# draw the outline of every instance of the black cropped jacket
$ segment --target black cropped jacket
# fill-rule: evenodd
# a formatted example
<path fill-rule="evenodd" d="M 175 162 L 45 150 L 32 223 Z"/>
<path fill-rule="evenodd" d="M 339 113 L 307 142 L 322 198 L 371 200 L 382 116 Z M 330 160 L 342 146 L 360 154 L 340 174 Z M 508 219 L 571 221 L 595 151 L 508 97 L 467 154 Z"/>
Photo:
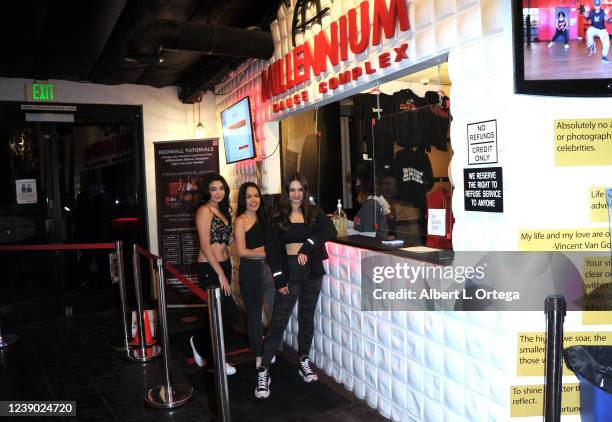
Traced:
<path fill-rule="evenodd" d="M 337 234 L 335 227 L 328 217 L 320 210 L 315 217 L 315 224 L 309 228 L 310 233 L 299 252 L 308 256 L 308 265 L 310 269 L 312 277 L 319 277 L 325 274 L 322 262 L 329 258 L 325 246 L 325 242 L 335 238 Z M 266 226 L 265 246 L 266 252 L 266 259 L 271 269 L 274 279 L 276 290 L 285 287 L 288 283 L 288 259 L 285 246 L 280 239 L 282 230 L 279 226 L 277 219 L 272 219 Z"/>

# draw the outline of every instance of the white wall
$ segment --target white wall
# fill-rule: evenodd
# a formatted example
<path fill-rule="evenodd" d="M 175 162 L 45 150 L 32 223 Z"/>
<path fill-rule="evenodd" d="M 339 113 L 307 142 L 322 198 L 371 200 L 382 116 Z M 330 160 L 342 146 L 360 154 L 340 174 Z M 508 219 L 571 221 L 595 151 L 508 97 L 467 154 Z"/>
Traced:
<path fill-rule="evenodd" d="M 555 167 L 553 121 L 557 118 L 612 118 L 610 98 L 581 98 L 514 95 L 511 2 L 500 0 L 482 0 L 479 7 L 474 1 L 471 7 L 489 20 L 500 22 L 499 29 L 487 33 L 483 23 L 479 39 L 451 50 L 449 54 L 449 74 L 452 84 L 452 111 L 451 138 L 453 150 L 452 170 L 455 187 L 453 198 L 453 210 L 456 220 L 453 233 L 453 243 L 456 250 L 486 251 L 491 250 L 519 250 L 519 231 L 529 229 L 543 229 L 607 227 L 606 223 L 589 222 L 587 192 L 591 186 L 612 186 L 612 166 Z M 490 166 L 503 168 L 504 213 L 468 212 L 464 210 L 463 169 L 478 167 L 468 165 L 467 148 L 467 123 L 497 119 L 498 149 L 498 163 Z M 509 366 L 510 385 L 543 384 L 543 377 L 517 377 L 517 336 L 519 332 L 545 332 L 545 315 L 541 312 L 515 312 L 507 315 L 508 321 L 506 334 L 511 347 L 504 358 Z M 583 325 L 581 312 L 569 312 L 565 322 L 564 331 L 610 331 L 610 325 Z M 577 383 L 576 377 L 565 372 L 564 383 Z M 564 421 L 579 420 L 578 416 L 563 416 Z M 526 420 L 542 420 L 534 417 Z"/>
<path fill-rule="evenodd" d="M 607 98 L 582 98 L 517 95 L 513 90 L 512 24 L 510 2 L 498 0 L 487 2 L 488 6 L 499 1 L 503 31 L 485 37 L 479 42 L 452 50 L 449 56 L 449 74 L 453 86 L 451 140 L 454 152 L 453 163 L 453 176 L 456 183 L 453 199 L 453 210 L 456 220 L 452 241 L 458 250 L 518 250 L 519 231 L 526 229 L 606 227 L 607 223 L 589 223 L 587 207 L 587 189 L 592 186 L 612 186 L 612 166 L 556 167 L 554 157 L 553 120 L 568 118 L 611 118 L 611 100 Z M 463 168 L 468 168 L 467 154 L 466 124 L 497 118 L 498 131 L 499 163 L 495 165 L 503 168 L 504 190 L 504 213 L 500 214 L 464 211 L 463 198 Z M 486 232 L 487 236 L 477 235 Z"/>
<path fill-rule="evenodd" d="M 180 103 L 176 87 L 168 87 L 161 89 L 136 85 L 107 85 L 51 80 L 57 87 L 56 100 L 61 103 L 80 104 L 143 105 L 144 145 L 148 228 L 151 251 L 157 254 L 157 224 L 154 155 L 153 143 L 160 141 L 190 139 L 195 137 L 194 129 L 197 122 L 197 107 L 195 116 L 193 106 Z M 0 101 L 25 101 L 25 84 L 33 81 L 28 79 L 8 78 L 0 78 Z M 205 126 L 205 137 L 217 136 L 215 120 L 216 112 L 213 94 L 204 95 L 201 106 L 202 121 Z"/>

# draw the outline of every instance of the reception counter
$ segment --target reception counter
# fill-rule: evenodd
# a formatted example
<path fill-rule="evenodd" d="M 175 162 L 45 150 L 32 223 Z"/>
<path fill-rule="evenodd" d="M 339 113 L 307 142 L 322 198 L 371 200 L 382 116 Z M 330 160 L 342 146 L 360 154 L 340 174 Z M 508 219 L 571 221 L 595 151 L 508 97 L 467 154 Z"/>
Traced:
<path fill-rule="evenodd" d="M 309 356 L 319 368 L 382 414 L 396 421 L 508 421 L 510 413 L 508 401 L 511 345 L 506 334 L 505 312 L 424 312 L 420 311 L 384 312 L 361 311 L 361 263 L 363 258 L 377 255 L 393 255 L 394 262 L 406 260 L 409 265 L 422 265 L 424 260 L 432 265 L 444 265 L 450 251 L 440 254 L 417 254 L 367 243 L 367 239 L 343 239 L 326 243 L 329 257 L 316 314 L 314 345 Z M 285 342 L 297 350 L 297 306 L 285 333 Z"/>

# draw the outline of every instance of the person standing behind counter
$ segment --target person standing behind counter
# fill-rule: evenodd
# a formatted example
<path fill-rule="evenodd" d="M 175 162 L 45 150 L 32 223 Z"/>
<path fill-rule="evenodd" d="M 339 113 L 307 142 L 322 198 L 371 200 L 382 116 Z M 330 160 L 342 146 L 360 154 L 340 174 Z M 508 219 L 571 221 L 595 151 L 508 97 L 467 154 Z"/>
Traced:
<path fill-rule="evenodd" d="M 261 366 L 257 368 L 258 380 L 254 395 L 258 398 L 269 398 L 271 380 L 268 369 L 275 351 L 279 345 L 295 304 L 298 300 L 298 348 L 299 356 L 298 373 L 306 383 L 317 381 L 318 377 L 311 367 L 308 358 L 314 333 L 314 315 L 322 283 L 322 277 L 325 273 L 322 261 L 328 258 L 324 243 L 336 237 L 337 233 L 331 221 L 317 205 L 310 205 L 308 183 L 300 173 L 294 173 L 287 180 L 281 200 L 266 229 L 266 247 L 267 259 L 272 271 L 277 292 L 273 315 L 264 344 Z"/>
<path fill-rule="evenodd" d="M 274 305 L 275 291 L 271 273 L 266 261 L 264 216 L 261 204 L 261 191 L 255 183 L 247 182 L 241 185 L 238 195 L 235 228 L 235 241 L 237 252 L 240 258 L 239 277 L 240 290 L 247 312 L 247 319 L 249 343 L 251 350 L 256 355 L 256 367 L 260 366 L 262 358 L 263 334 L 262 312 L 264 297 L 267 303 L 271 315 L 273 313 Z"/>

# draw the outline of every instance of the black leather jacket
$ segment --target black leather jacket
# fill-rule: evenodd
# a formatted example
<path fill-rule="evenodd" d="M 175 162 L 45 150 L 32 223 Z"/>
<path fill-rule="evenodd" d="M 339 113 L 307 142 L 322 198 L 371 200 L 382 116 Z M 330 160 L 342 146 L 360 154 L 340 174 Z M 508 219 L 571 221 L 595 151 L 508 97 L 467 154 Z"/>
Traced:
<path fill-rule="evenodd" d="M 325 242 L 335 238 L 337 234 L 335 227 L 328 217 L 320 210 L 315 217 L 316 222 L 310 230 L 310 235 L 307 240 L 303 245 L 299 252 L 308 256 L 308 263 L 312 277 L 319 277 L 325 274 L 322 262 L 329 258 L 325 246 Z M 288 283 L 288 260 L 285 245 L 282 243 L 280 234 L 282 230 L 279 226 L 277 220 L 274 219 L 266 225 L 266 237 L 265 241 L 266 259 L 271 269 L 274 279 L 276 290 L 285 287 Z"/>

